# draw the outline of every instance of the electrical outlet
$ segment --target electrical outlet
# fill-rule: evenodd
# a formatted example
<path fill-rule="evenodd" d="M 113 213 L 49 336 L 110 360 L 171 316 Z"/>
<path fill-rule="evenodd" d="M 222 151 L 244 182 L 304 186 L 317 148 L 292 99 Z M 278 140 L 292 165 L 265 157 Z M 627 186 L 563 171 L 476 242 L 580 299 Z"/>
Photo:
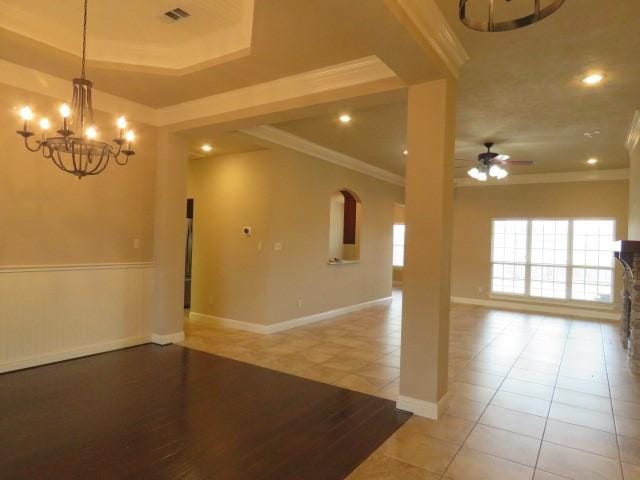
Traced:
<path fill-rule="evenodd" d="M 135 249 L 139 249 L 141 244 L 140 239 L 136 238 L 133 241 L 133 248 Z"/>
<path fill-rule="evenodd" d="M 298 299 L 297 302 L 298 308 L 301 308 L 303 305 L 303 301 L 300 299 Z"/>
<path fill-rule="evenodd" d="M 208 301 L 209 305 L 213 305 L 214 301 L 213 303 L 213 296 L 209 296 Z"/>
<path fill-rule="evenodd" d="M 283 248 L 282 243 L 278 242 L 274 244 L 274 250 L 277 251 L 281 251 Z"/>
<path fill-rule="evenodd" d="M 258 242 L 257 245 L 257 249 L 258 251 L 262 251 L 263 250 L 263 246 L 262 242 Z"/>

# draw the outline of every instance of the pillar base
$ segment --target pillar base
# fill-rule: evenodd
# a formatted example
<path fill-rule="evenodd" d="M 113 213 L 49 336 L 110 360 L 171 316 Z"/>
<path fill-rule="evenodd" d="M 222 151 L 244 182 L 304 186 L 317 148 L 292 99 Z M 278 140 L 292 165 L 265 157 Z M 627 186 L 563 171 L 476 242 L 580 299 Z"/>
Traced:
<path fill-rule="evenodd" d="M 449 394 L 447 393 L 436 403 L 400 395 L 397 400 L 396 407 L 401 410 L 407 411 L 419 416 L 434 419 L 438 419 L 442 417 L 448 408 Z"/>

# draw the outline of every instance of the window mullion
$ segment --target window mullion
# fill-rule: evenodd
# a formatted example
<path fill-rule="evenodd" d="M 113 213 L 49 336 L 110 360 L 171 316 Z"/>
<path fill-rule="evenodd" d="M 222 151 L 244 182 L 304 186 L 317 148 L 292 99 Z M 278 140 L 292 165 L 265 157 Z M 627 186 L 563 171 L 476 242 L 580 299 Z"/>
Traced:
<path fill-rule="evenodd" d="M 574 219 L 569 219 L 568 231 L 567 242 L 567 276 L 566 293 L 566 297 L 569 301 L 573 299 L 571 292 L 572 292 L 573 276 L 573 227 Z"/>
<path fill-rule="evenodd" d="M 530 274 L 531 266 L 531 259 L 532 237 L 532 232 L 531 219 L 527 219 L 527 246 L 526 251 L 525 278 L 525 294 L 527 297 L 531 297 L 530 290 L 530 284 L 531 272 Z"/>

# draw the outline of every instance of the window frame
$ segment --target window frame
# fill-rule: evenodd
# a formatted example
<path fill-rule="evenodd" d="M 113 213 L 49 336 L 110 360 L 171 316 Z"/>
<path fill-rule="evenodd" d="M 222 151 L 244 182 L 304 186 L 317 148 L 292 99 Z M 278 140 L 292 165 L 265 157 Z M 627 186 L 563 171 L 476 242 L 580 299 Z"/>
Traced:
<path fill-rule="evenodd" d="M 613 261 L 610 267 L 578 265 L 573 265 L 574 244 L 574 221 L 609 221 L 613 223 L 612 231 L 614 241 L 616 236 L 617 226 L 617 220 L 613 217 L 533 217 L 529 218 L 523 217 L 507 217 L 505 218 L 492 218 L 491 225 L 491 237 L 489 259 L 489 296 L 499 298 L 516 298 L 520 300 L 535 303 L 550 303 L 579 306 L 590 306 L 613 307 L 615 303 L 614 293 L 615 289 L 616 265 Z M 503 264 L 507 262 L 495 262 L 493 257 L 494 251 L 495 221 L 527 221 L 527 241 L 525 271 L 525 293 L 513 293 L 497 292 L 493 290 L 493 264 Z M 533 221 L 568 221 L 567 240 L 567 258 L 566 265 L 548 265 L 536 263 L 535 265 L 531 264 L 531 257 L 533 233 L 532 225 Z M 573 277 L 574 268 L 605 270 L 611 270 L 611 297 L 610 301 L 577 299 L 572 299 Z M 531 266 L 553 266 L 566 268 L 565 298 L 561 299 L 550 297 L 535 296 L 531 295 Z M 522 265 L 520 262 L 513 265 Z"/>

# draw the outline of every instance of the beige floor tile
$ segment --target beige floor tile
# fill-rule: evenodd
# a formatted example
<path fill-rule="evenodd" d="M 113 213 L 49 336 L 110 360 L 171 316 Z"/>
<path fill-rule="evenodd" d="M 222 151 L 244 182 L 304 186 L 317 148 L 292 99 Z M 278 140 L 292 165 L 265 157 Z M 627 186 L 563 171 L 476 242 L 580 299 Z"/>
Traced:
<path fill-rule="evenodd" d="M 632 419 L 640 420 L 640 403 L 630 402 L 619 400 L 613 399 L 613 409 L 615 414 L 624 417 Z"/>
<path fill-rule="evenodd" d="M 640 440 L 618 435 L 618 439 L 621 457 L 623 462 L 640 466 Z"/>
<path fill-rule="evenodd" d="M 335 385 L 344 388 L 356 391 L 373 395 L 373 394 L 381 389 L 388 383 L 387 381 L 361 375 L 350 373 L 332 383 Z"/>
<path fill-rule="evenodd" d="M 616 430 L 618 434 L 631 438 L 640 439 L 640 420 L 636 420 L 627 418 L 621 416 L 615 415 L 615 420 Z"/>
<path fill-rule="evenodd" d="M 416 416 L 413 417 L 401 428 L 413 431 L 413 432 L 426 435 L 458 445 L 461 445 L 474 427 L 474 422 L 449 415 L 444 415 L 441 419 L 434 420 Z"/>
<path fill-rule="evenodd" d="M 368 362 L 364 360 L 346 356 L 342 355 L 335 355 L 332 359 L 322 364 L 328 367 L 349 372 L 354 372 L 368 365 Z"/>
<path fill-rule="evenodd" d="M 503 458 L 518 463 L 532 467 L 535 466 L 541 440 L 496 428 L 478 424 L 473 430 L 465 443 L 465 447 Z"/>
<path fill-rule="evenodd" d="M 549 414 L 549 418 L 589 428 L 605 431 L 611 433 L 615 433 L 615 429 L 612 414 L 606 414 L 574 406 L 556 403 L 553 403 Z"/>
<path fill-rule="evenodd" d="M 371 456 L 350 475 L 347 478 L 347 480 L 437 480 L 441 477 L 437 474 L 431 473 L 425 470 L 384 455 L 375 453 Z"/>
<path fill-rule="evenodd" d="M 395 401 L 397 400 L 399 393 L 399 379 L 391 382 L 383 387 L 379 390 L 375 392 L 375 395 L 384 398 Z"/>
<path fill-rule="evenodd" d="M 536 398 L 504 391 L 498 391 L 492 400 L 491 404 L 501 407 L 515 410 L 539 416 L 547 417 L 551 403 L 548 401 Z"/>
<path fill-rule="evenodd" d="M 512 368 L 507 378 L 510 379 L 518 380 L 541 384 L 549 386 L 554 386 L 556 382 L 556 375 L 549 373 L 543 373 L 530 370 L 526 370 L 517 368 Z"/>
<path fill-rule="evenodd" d="M 464 447 L 455 458 L 445 474 L 445 478 L 455 480 L 531 480 L 533 473 L 533 469 L 529 467 Z"/>
<path fill-rule="evenodd" d="M 623 462 L 622 465 L 624 480 L 640 480 L 640 466 L 629 464 Z"/>
<path fill-rule="evenodd" d="M 599 395 L 609 397 L 609 384 L 579 379 L 563 376 L 559 376 L 556 386 L 562 388 L 595 395 Z"/>
<path fill-rule="evenodd" d="M 545 442 L 543 442 L 538 465 L 540 469 L 566 477 L 573 480 L 622 480 L 619 462 L 615 460 L 566 447 Z"/>
<path fill-rule="evenodd" d="M 476 402 L 460 396 L 453 394 L 449 398 L 449 405 L 447 410 L 447 414 L 471 421 L 477 421 L 485 408 L 485 404 L 480 402 Z"/>
<path fill-rule="evenodd" d="M 324 383 L 333 384 L 340 379 L 348 375 L 348 373 L 343 370 L 339 370 L 324 366 L 325 365 L 314 365 L 298 372 L 299 376 Z"/>
<path fill-rule="evenodd" d="M 495 393 L 495 389 L 471 384 L 463 382 L 454 382 L 448 387 L 451 393 L 468 399 L 474 401 L 484 403 L 488 403 Z"/>
<path fill-rule="evenodd" d="M 568 405 L 572 405 L 604 413 L 612 413 L 611 400 L 607 397 L 560 388 L 556 388 L 553 399 L 553 402 L 562 403 Z"/>
<path fill-rule="evenodd" d="M 504 379 L 504 377 L 502 376 L 485 373 L 478 372 L 471 370 L 466 370 L 457 375 L 456 379 L 457 381 L 489 388 L 496 389 L 498 388 Z"/>
<path fill-rule="evenodd" d="M 616 437 L 614 434 L 566 423 L 551 419 L 549 419 L 544 436 L 545 441 L 608 457 L 614 459 L 618 459 L 618 449 Z"/>
<path fill-rule="evenodd" d="M 443 473 L 447 466 L 458 450 L 458 446 L 428 436 L 416 434 L 403 434 L 401 429 L 383 444 L 380 450 L 381 453 L 395 459 L 429 471 L 433 473 Z"/>
<path fill-rule="evenodd" d="M 489 405 L 480 419 L 479 423 L 528 436 L 541 439 L 545 428 L 546 418 L 514 410 L 507 409 L 493 405 Z"/>
<path fill-rule="evenodd" d="M 552 400 L 554 390 L 552 386 L 544 385 L 520 380 L 510 379 L 506 379 L 503 383 L 499 390 L 503 391 L 524 395 L 548 401 Z"/>
<path fill-rule="evenodd" d="M 551 473 L 540 470 L 536 470 L 534 475 L 533 480 L 567 480 L 566 477 L 562 477 Z"/>
<path fill-rule="evenodd" d="M 376 378 L 390 382 L 400 377 L 400 369 L 394 367 L 386 366 L 375 364 L 369 364 L 354 372 L 360 375 Z"/>

